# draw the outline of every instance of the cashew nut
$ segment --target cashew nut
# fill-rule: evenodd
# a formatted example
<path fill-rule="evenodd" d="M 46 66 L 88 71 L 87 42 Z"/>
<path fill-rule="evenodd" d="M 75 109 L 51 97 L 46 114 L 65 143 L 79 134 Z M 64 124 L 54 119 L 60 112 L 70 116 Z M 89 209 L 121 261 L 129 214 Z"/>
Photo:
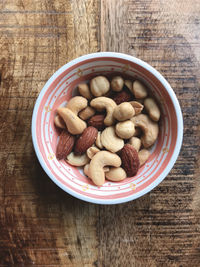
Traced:
<path fill-rule="evenodd" d="M 87 156 L 86 154 L 80 155 L 75 155 L 74 152 L 72 152 L 67 156 L 66 160 L 70 165 L 77 166 L 82 166 L 86 165 L 89 161 L 90 160 Z"/>
<path fill-rule="evenodd" d="M 107 78 L 103 76 L 98 76 L 94 78 L 93 78 L 90 83 L 90 88 L 93 95 L 97 97 L 101 96 L 108 92 L 110 88 L 110 84 Z"/>
<path fill-rule="evenodd" d="M 124 144 L 124 140 L 120 138 L 116 135 L 114 126 L 109 126 L 111 127 L 107 127 L 101 134 L 101 142 L 104 147 L 108 150 L 114 153 L 118 151 L 123 148 Z"/>
<path fill-rule="evenodd" d="M 124 83 L 127 88 L 132 92 L 132 89 L 133 85 L 132 81 L 128 80 L 125 80 Z"/>
<path fill-rule="evenodd" d="M 107 180 L 118 182 L 123 180 L 127 177 L 126 173 L 124 169 L 120 167 L 111 167 L 109 171 L 105 173 L 106 179 L 109 179 Z"/>
<path fill-rule="evenodd" d="M 86 83 L 82 83 L 78 85 L 78 89 L 80 94 L 84 97 L 89 100 L 91 100 L 93 97 L 90 91 L 89 87 Z"/>
<path fill-rule="evenodd" d="M 89 164 L 86 164 L 84 167 L 83 171 L 85 175 L 89 177 Z"/>
<path fill-rule="evenodd" d="M 127 120 L 127 121 L 120 122 L 116 124 L 115 129 L 116 134 L 121 138 L 123 139 L 127 139 L 131 138 L 134 134 L 135 132 L 135 128 L 134 124 L 131 120 Z"/>
<path fill-rule="evenodd" d="M 146 149 L 143 149 L 139 151 L 138 154 L 140 165 L 141 166 L 147 161 L 151 153 Z"/>
<path fill-rule="evenodd" d="M 137 115 L 141 113 L 144 107 L 140 102 L 136 101 L 130 101 L 129 103 L 131 104 L 135 111 L 135 115 Z"/>
<path fill-rule="evenodd" d="M 98 186 L 100 186 L 104 184 L 105 180 L 105 173 L 103 169 L 104 166 L 110 166 L 119 167 L 121 164 L 121 160 L 119 156 L 110 152 L 106 151 L 101 151 L 96 154 L 95 154 L 90 163 L 89 168 L 89 174 L 93 182 Z"/>
<path fill-rule="evenodd" d="M 101 142 L 101 132 L 99 131 L 97 136 L 96 141 L 95 143 L 98 148 L 103 149 L 103 146 Z"/>
<path fill-rule="evenodd" d="M 158 124 L 150 119 L 147 115 L 143 114 L 138 114 L 140 115 L 135 116 L 132 118 L 131 119 L 135 125 L 136 127 L 140 127 L 143 131 L 144 133 L 142 137 L 141 136 L 141 141 L 144 147 L 147 148 L 153 145 L 157 139 L 159 131 L 159 129 Z"/>
<path fill-rule="evenodd" d="M 87 103 L 88 103 L 87 99 L 81 96 L 76 96 L 72 98 L 71 98 L 67 104 L 66 107 L 67 108 L 70 110 L 76 115 L 83 109 L 87 107 Z"/>
<path fill-rule="evenodd" d="M 111 99 L 106 97 L 97 97 L 91 101 L 90 105 L 99 111 L 106 109 L 107 113 L 107 114 L 104 120 L 104 124 L 107 126 L 110 126 L 114 124 L 115 120 L 113 116 L 113 113 L 116 106 L 117 106 L 115 102 Z"/>
<path fill-rule="evenodd" d="M 119 121 L 123 121 L 127 120 L 131 118 L 135 115 L 135 111 L 131 104 L 128 102 L 124 102 L 115 107 L 113 114 L 114 117 Z"/>
<path fill-rule="evenodd" d="M 141 98 L 145 98 L 147 95 L 147 91 L 146 87 L 139 81 L 137 80 L 133 82 L 133 93 L 135 97 L 140 99 Z"/>
<path fill-rule="evenodd" d="M 141 142 L 140 138 L 136 137 L 131 137 L 128 143 L 132 145 L 136 150 L 138 152 L 141 146 Z"/>
<path fill-rule="evenodd" d="M 69 109 L 67 108 L 61 108 L 63 107 L 57 109 L 58 114 L 62 117 L 63 121 L 64 120 L 68 130 L 71 134 L 81 134 L 87 126 L 85 122 L 82 120 Z"/>
<path fill-rule="evenodd" d="M 100 151 L 97 147 L 93 146 L 89 148 L 88 148 L 86 152 L 87 155 L 91 160 L 92 158 L 96 153 Z"/>
<path fill-rule="evenodd" d="M 146 98 L 144 101 L 144 105 L 149 115 L 152 120 L 157 121 L 160 119 L 160 112 L 159 108 L 157 104 L 153 98 Z"/>
<path fill-rule="evenodd" d="M 117 91 L 118 92 L 122 90 L 124 85 L 124 81 L 122 77 L 120 76 L 116 76 L 112 78 L 111 83 L 111 87 L 113 91 Z"/>
<path fill-rule="evenodd" d="M 89 177 L 90 179 L 89 168 L 89 164 L 86 164 L 84 167 L 83 171 L 85 175 Z M 104 172 L 108 172 L 110 168 L 108 166 L 104 166 L 106 167 L 103 167 Z"/>
<path fill-rule="evenodd" d="M 82 120 L 86 120 L 93 116 L 95 113 L 95 111 L 92 107 L 88 106 L 86 108 L 82 110 L 79 114 L 79 116 Z"/>
<path fill-rule="evenodd" d="M 56 115 L 54 119 L 54 124 L 58 127 L 63 129 L 67 128 L 66 127 L 64 120 L 58 115 Z"/>

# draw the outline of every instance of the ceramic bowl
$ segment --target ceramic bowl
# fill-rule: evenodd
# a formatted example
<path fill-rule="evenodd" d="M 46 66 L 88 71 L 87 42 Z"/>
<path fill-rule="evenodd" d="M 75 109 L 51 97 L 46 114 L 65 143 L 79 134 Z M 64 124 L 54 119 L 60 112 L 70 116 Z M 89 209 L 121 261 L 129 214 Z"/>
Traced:
<path fill-rule="evenodd" d="M 33 113 L 32 122 L 32 137 L 35 151 L 41 165 L 49 177 L 62 189 L 75 197 L 89 202 L 101 204 L 115 204 L 130 201 L 142 196 L 150 191 L 154 188 L 165 178 L 172 168 L 178 156 L 181 147 L 183 134 L 183 119 L 179 103 L 173 90 L 169 84 L 160 73 L 148 64 L 137 58 L 125 54 L 109 52 L 102 52 L 83 56 L 71 61 L 62 67 L 50 78 L 41 91 L 36 102 Z M 97 75 L 112 75 L 118 73 L 125 77 L 131 77 L 132 80 L 137 79 L 141 80 L 149 89 L 151 93 L 157 100 L 160 104 L 161 110 L 160 130 L 158 140 L 151 149 L 151 156 L 144 166 L 141 167 L 137 175 L 117 183 L 108 181 L 104 185 L 100 187 L 95 186 L 83 173 L 81 168 L 74 167 L 68 164 L 64 160 L 58 161 L 55 156 L 56 147 L 58 140 L 58 132 L 54 125 L 54 118 L 56 113 L 56 109 L 60 106 L 64 106 L 76 92 L 76 87 L 80 82 L 87 81 Z"/>

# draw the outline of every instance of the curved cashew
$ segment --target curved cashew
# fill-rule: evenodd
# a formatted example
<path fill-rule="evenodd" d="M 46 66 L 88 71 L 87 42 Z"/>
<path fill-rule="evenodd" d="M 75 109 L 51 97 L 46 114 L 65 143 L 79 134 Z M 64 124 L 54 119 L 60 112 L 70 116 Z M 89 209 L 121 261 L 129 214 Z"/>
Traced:
<path fill-rule="evenodd" d="M 147 95 L 147 91 L 146 87 L 139 81 L 137 80 L 133 82 L 133 93 L 135 97 L 140 99 L 141 97 L 141 99 L 146 97 Z"/>
<path fill-rule="evenodd" d="M 82 110 L 79 114 L 79 116 L 82 120 L 86 120 L 93 116 L 95 113 L 95 111 L 92 107 L 88 106 L 86 108 Z"/>
<path fill-rule="evenodd" d="M 136 150 L 138 152 L 141 146 L 141 142 L 140 138 L 136 137 L 131 137 L 128 143 L 132 145 Z"/>
<path fill-rule="evenodd" d="M 88 102 L 87 99 L 81 96 L 76 96 L 72 98 L 71 98 L 67 104 L 66 107 L 67 108 L 69 109 L 76 115 L 83 109 L 87 107 Z"/>
<path fill-rule="evenodd" d="M 152 120 L 157 121 L 160 119 L 160 111 L 157 104 L 153 98 L 146 98 L 144 101 L 144 105 L 149 115 Z"/>
<path fill-rule="evenodd" d="M 78 85 L 78 89 L 80 94 L 85 98 L 89 100 L 91 100 L 93 97 L 90 91 L 89 87 L 86 83 L 82 83 Z"/>
<path fill-rule="evenodd" d="M 117 91 L 118 92 L 122 90 L 124 85 L 124 81 L 122 77 L 120 76 L 116 76 L 112 78 L 111 83 L 111 87 L 113 91 Z"/>
<path fill-rule="evenodd" d="M 95 143 L 98 148 L 103 149 L 103 146 L 101 142 L 101 132 L 99 131 L 97 136 L 96 141 Z"/>
<path fill-rule="evenodd" d="M 141 138 L 142 143 L 145 148 L 147 148 L 153 145 L 155 142 L 158 136 L 159 130 L 158 124 L 150 119 L 147 115 L 143 114 L 138 114 L 140 115 L 135 116 L 132 118 L 131 119 L 134 123 L 136 127 L 139 127 L 143 130 L 144 134 Z"/>
<path fill-rule="evenodd" d="M 131 118 L 135 115 L 135 111 L 131 104 L 128 102 L 124 102 L 120 104 L 114 109 L 113 116 L 119 121 L 123 121 L 127 120 Z"/>
<path fill-rule="evenodd" d="M 113 113 L 116 106 L 117 106 L 115 102 L 111 99 L 107 97 L 98 97 L 94 99 L 93 99 L 90 104 L 91 106 L 100 111 L 106 109 L 107 113 L 107 114 L 104 120 L 104 124 L 107 126 L 110 126 L 114 124 L 115 120 L 113 116 Z"/>
<path fill-rule="evenodd" d="M 55 115 L 57 116 L 54 118 L 54 124 L 58 127 L 63 129 L 67 128 L 66 127 L 64 120 L 58 115 Z"/>
<path fill-rule="evenodd" d="M 89 175 L 89 164 L 87 164 L 85 165 L 83 170 L 84 174 L 90 178 Z"/>
<path fill-rule="evenodd" d="M 72 152 L 67 156 L 66 160 L 70 165 L 77 166 L 82 166 L 86 165 L 89 161 L 90 160 L 87 156 L 86 154 L 80 155 L 75 155 L 74 152 Z"/>
<path fill-rule="evenodd" d="M 131 104 L 135 111 L 135 115 L 137 115 L 141 113 L 144 107 L 142 104 L 137 101 L 130 101 L 129 103 Z"/>
<path fill-rule="evenodd" d="M 116 134 L 121 138 L 124 139 L 128 139 L 132 137 L 134 135 L 135 131 L 135 127 L 134 123 L 130 120 L 125 121 L 121 122 L 120 122 L 116 124 L 115 129 Z"/>
<path fill-rule="evenodd" d="M 58 113 L 62 118 L 64 120 L 68 130 L 71 134 L 81 134 L 87 126 L 85 122 L 82 120 L 69 109 L 67 108 L 58 108 L 57 111 Z"/>
<path fill-rule="evenodd" d="M 105 173 L 106 179 L 111 180 L 109 181 L 114 181 L 116 182 L 124 180 L 127 176 L 125 170 L 123 168 L 119 167 L 111 167 L 109 171 Z"/>
<path fill-rule="evenodd" d="M 91 164 L 87 164 L 85 165 L 83 170 L 84 174 L 90 178 L 89 169 L 89 165 Z M 105 173 L 109 171 L 110 168 L 108 166 L 104 166 L 106 167 L 103 167 L 103 170 Z"/>
<path fill-rule="evenodd" d="M 128 80 L 125 80 L 124 83 L 127 88 L 132 92 L 132 89 L 133 85 L 132 81 Z"/>
<path fill-rule="evenodd" d="M 150 155 L 150 153 L 147 149 L 143 149 L 139 151 L 138 154 L 139 159 L 140 163 L 140 166 L 142 166 L 148 159 Z"/>
<path fill-rule="evenodd" d="M 93 146 L 89 148 L 88 148 L 86 152 L 87 155 L 91 160 L 92 158 L 96 153 L 100 151 L 97 147 Z"/>
<path fill-rule="evenodd" d="M 111 127 L 107 127 L 101 134 L 101 142 L 104 147 L 108 150 L 114 153 L 118 151 L 123 148 L 124 144 L 124 140 L 120 138 L 115 134 L 115 130 L 114 126 L 109 126 Z"/>
<path fill-rule="evenodd" d="M 89 173 L 92 180 L 97 186 L 100 186 L 104 184 L 105 180 L 105 173 L 103 169 L 104 166 L 110 166 L 119 167 L 121 164 L 121 160 L 119 156 L 110 152 L 106 151 L 100 151 L 93 157 L 90 163 L 89 169 Z"/>
<path fill-rule="evenodd" d="M 93 95 L 97 97 L 101 96 L 105 94 L 109 91 L 110 87 L 110 84 L 107 78 L 103 76 L 98 76 L 94 78 L 93 78 L 90 83 L 90 88 Z"/>

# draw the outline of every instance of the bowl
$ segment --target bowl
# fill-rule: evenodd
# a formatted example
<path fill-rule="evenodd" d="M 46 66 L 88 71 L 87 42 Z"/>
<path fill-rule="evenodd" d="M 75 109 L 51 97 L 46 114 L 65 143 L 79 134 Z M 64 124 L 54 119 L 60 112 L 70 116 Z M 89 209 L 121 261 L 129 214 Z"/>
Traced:
<path fill-rule="evenodd" d="M 165 178 L 172 168 L 178 156 L 181 147 L 183 135 L 183 120 L 180 105 L 172 88 L 162 75 L 151 66 L 140 59 L 125 54 L 110 52 L 101 52 L 82 56 L 68 63 L 55 72 L 42 89 L 35 104 L 32 119 L 32 138 L 36 154 L 41 165 L 52 181 L 65 191 L 75 197 L 85 201 L 101 204 L 115 204 L 130 201 L 142 196 L 150 191 L 154 188 Z M 83 174 L 82 169 L 67 164 L 64 160 L 58 161 L 55 156 L 56 147 L 58 138 L 58 132 L 54 125 L 54 118 L 56 113 L 56 109 L 60 106 L 64 106 L 67 102 L 76 92 L 76 87 L 80 82 L 89 80 L 96 75 L 112 75 L 118 73 L 125 77 L 129 77 L 141 80 L 149 89 L 151 93 L 157 100 L 160 105 L 161 111 L 160 130 L 158 140 L 151 149 L 151 155 L 147 162 L 140 169 L 136 176 L 129 178 L 117 183 L 108 181 L 101 187 L 96 186 Z"/>

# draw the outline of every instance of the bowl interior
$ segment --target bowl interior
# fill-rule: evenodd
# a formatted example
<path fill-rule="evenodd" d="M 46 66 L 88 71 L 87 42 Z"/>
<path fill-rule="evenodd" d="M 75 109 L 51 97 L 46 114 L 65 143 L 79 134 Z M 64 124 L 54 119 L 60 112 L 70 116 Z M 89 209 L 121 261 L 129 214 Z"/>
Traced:
<path fill-rule="evenodd" d="M 37 104 L 35 125 L 37 152 L 38 156 L 43 167 L 52 180 L 69 193 L 84 200 L 99 203 L 117 203 L 136 198 L 149 191 L 163 179 L 167 172 L 168 165 L 174 152 L 177 136 L 177 130 L 178 124 L 174 105 L 167 91 L 162 83 L 147 69 L 136 63 L 120 58 L 100 57 L 102 58 L 94 58 L 83 60 L 63 70 L 58 71 L 54 80 L 46 85 L 42 92 L 39 102 Z M 157 99 L 161 109 L 161 114 L 159 138 L 151 149 L 151 156 L 144 166 L 142 166 L 136 176 L 128 178 L 121 182 L 116 183 L 108 181 L 101 187 L 95 186 L 83 173 L 81 168 L 77 168 L 67 164 L 64 160 L 58 161 L 55 156 L 56 147 L 58 140 L 58 131 L 54 125 L 54 117 L 59 106 L 64 106 L 71 97 L 75 94 L 77 85 L 81 82 L 90 80 L 93 77 L 100 74 L 110 77 L 117 73 L 121 74 L 124 78 L 139 79 L 145 83 L 153 96 Z"/>

